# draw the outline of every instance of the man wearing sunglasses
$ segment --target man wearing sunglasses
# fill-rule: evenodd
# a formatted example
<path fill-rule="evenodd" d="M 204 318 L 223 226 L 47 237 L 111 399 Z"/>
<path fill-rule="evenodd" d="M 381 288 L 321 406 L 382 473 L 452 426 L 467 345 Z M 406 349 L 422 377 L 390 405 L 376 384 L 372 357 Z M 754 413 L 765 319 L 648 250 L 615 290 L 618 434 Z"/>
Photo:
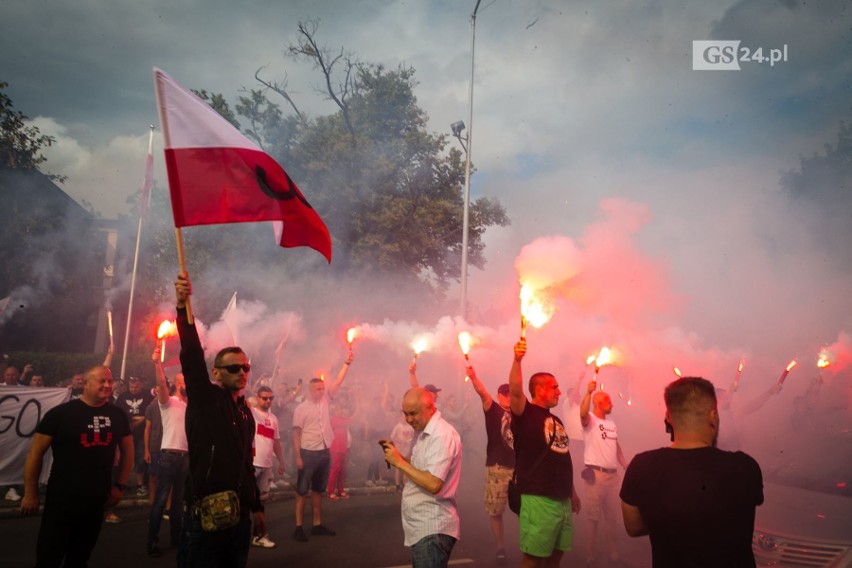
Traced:
<path fill-rule="evenodd" d="M 227 347 L 219 351 L 215 358 L 212 370 L 213 383 L 206 367 L 203 351 L 195 325 L 188 322 L 186 304 L 192 290 L 188 276 L 179 276 L 175 282 L 178 332 L 181 343 L 180 359 L 186 385 L 187 405 L 185 421 L 189 455 L 189 475 L 185 494 L 184 533 L 179 554 L 179 564 L 189 567 L 232 566 L 246 566 L 252 531 L 252 512 L 254 517 L 254 535 L 266 535 L 265 516 L 253 470 L 252 445 L 256 423 L 241 391 L 245 388 L 250 367 L 247 356 L 240 347 Z M 197 506 L 204 496 L 231 490 L 239 495 L 240 519 L 236 525 L 213 532 L 203 531 Z"/>

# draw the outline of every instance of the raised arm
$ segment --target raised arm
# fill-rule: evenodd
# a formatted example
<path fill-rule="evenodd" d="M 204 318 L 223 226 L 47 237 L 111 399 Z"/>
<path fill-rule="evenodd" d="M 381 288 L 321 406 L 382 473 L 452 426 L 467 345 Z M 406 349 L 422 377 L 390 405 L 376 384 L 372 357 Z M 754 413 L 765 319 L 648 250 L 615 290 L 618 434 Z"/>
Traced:
<path fill-rule="evenodd" d="M 527 400 L 523 391 L 521 362 L 526 353 L 526 341 L 522 338 L 516 344 L 514 348 L 514 357 L 509 377 L 510 397 L 510 406 L 513 414 L 518 415 L 523 414 Z"/>
<path fill-rule="evenodd" d="M 202 398 L 205 391 L 216 388 L 210 381 L 204 358 L 204 353 L 198 335 L 196 325 L 188 322 L 186 303 L 191 295 L 191 283 L 188 276 L 179 275 L 175 282 L 177 319 L 176 323 L 181 346 L 180 359 L 186 386 L 188 403 L 203 404 Z"/>
<path fill-rule="evenodd" d="M 338 374 L 334 382 L 328 386 L 328 394 L 330 398 L 334 398 L 341 386 L 348 372 L 352 362 L 354 359 L 354 353 L 349 350 L 347 357 Z"/>
<path fill-rule="evenodd" d="M 596 381 L 593 380 L 589 383 L 583 398 L 580 404 L 580 418 L 582 426 L 585 427 L 590 423 L 589 415 L 591 403 L 591 399 L 597 387 Z"/>
<path fill-rule="evenodd" d="M 160 358 L 160 349 L 159 344 L 151 356 L 155 367 L 155 383 L 157 395 L 157 400 L 159 404 L 164 405 L 168 404 L 169 400 L 169 389 L 166 378 Z"/>
<path fill-rule="evenodd" d="M 420 386 L 416 375 L 416 359 L 412 359 L 411 363 L 409 365 L 409 373 L 410 383 L 412 388 L 417 388 Z"/>
<path fill-rule="evenodd" d="M 491 396 L 478 378 L 474 369 L 471 365 L 466 368 L 466 373 L 470 380 L 470 382 L 474 389 L 481 399 L 483 411 L 488 411 L 494 401 Z"/>
<path fill-rule="evenodd" d="M 105 358 L 102 365 L 106 367 L 110 367 L 114 353 L 114 345 L 110 342 Z"/>

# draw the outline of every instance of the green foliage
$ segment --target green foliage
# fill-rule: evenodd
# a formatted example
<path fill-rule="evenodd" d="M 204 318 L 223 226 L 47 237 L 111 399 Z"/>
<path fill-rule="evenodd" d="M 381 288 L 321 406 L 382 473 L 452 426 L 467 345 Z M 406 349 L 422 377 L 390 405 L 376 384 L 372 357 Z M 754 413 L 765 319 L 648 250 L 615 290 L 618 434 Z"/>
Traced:
<path fill-rule="evenodd" d="M 14 106 L 11 98 L 3 91 L 9 84 L 0 80 L 0 167 L 10 169 L 30 170 L 37 169 L 39 165 L 44 163 L 46 159 L 41 152 L 44 148 L 52 145 L 56 141 L 53 137 L 41 134 L 37 127 L 25 125 L 28 117 L 19 111 L 12 110 Z M 65 181 L 65 176 L 46 174 L 55 181 Z"/>

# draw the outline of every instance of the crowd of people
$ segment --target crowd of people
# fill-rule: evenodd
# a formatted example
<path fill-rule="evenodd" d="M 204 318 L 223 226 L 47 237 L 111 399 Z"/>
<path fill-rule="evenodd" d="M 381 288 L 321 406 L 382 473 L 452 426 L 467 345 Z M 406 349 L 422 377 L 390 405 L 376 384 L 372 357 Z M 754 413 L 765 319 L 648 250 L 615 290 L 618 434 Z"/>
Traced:
<path fill-rule="evenodd" d="M 495 563 L 507 563 L 503 518 L 510 501 L 517 501 L 521 567 L 558 566 L 564 553 L 574 547 L 574 515 L 586 515 L 586 566 L 620 566 L 617 533 L 650 537 L 653 566 L 754 566 L 751 544 L 755 507 L 763 503 L 761 468 L 747 453 L 718 450 L 719 409 L 713 384 L 699 377 L 678 378 L 665 389 L 666 423 L 672 434 L 672 446 L 637 454 L 629 463 L 620 446 L 611 397 L 590 380 L 577 407 L 584 441 L 581 455 L 570 446 L 566 426 L 555 412 L 561 393 L 555 374 L 536 371 L 525 384 L 521 365 L 528 349 L 523 338 L 514 347 L 508 381 L 489 393 L 471 365 L 466 375 L 481 404 L 474 406 L 467 394 L 439 399 L 440 388 L 418 382 L 415 359 L 409 367 L 410 385 L 398 404 L 385 384 L 377 413 L 361 418 L 366 404 L 344 381 L 355 359 L 351 349 L 335 378 L 288 385 L 274 373 L 250 384 L 251 363 L 244 350 L 235 346 L 220 350 L 210 368 L 186 305 L 192 291 L 188 277 L 180 276 L 175 283 L 181 370 L 169 383 L 157 349 L 152 355 L 154 389 L 132 377 L 123 392 L 116 392 L 108 361 L 71 378 L 70 401 L 47 411 L 37 428 L 25 465 L 21 512 L 38 513 L 42 500 L 38 484 L 46 451 L 51 447 L 54 461 L 46 491 L 36 554 L 38 566 L 84 565 L 97 541 L 102 522 L 121 522 L 111 509 L 128 491 L 151 502 L 146 548 L 149 556 L 160 556 L 163 519 L 168 519 L 170 545 L 177 549 L 178 566 L 245 566 L 251 547 L 273 548 L 265 515 L 271 489 L 282 483 L 295 488 L 293 540 L 299 542 L 335 536 L 336 531 L 322 522 L 322 501 L 347 499 L 347 477 L 355 448 L 369 484 L 395 484 L 400 493 L 403 534 L 415 567 L 447 566 L 461 533 L 457 499 L 464 447 L 472 407 L 481 407 L 485 433 L 483 517 L 493 537 Z M 7 364 L 4 383 L 16 386 L 24 375 L 34 387 L 31 365 L 22 372 Z M 575 486 L 574 467 L 582 470 Z M 619 467 L 626 471 L 619 486 Z"/>

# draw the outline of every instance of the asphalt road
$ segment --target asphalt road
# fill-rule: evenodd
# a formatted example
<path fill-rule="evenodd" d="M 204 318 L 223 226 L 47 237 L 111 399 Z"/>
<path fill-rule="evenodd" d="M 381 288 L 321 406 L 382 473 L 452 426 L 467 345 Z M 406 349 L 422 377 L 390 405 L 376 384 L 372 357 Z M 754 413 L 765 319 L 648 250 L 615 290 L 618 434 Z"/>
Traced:
<path fill-rule="evenodd" d="M 400 521 L 400 497 L 398 493 L 353 488 L 354 495 L 349 500 L 323 501 L 323 523 L 338 533 L 332 537 L 311 537 L 306 544 L 293 540 L 293 500 L 290 494 L 281 494 L 266 507 L 270 538 L 278 544 L 273 549 L 251 548 L 248 565 L 252 567 L 275 566 L 376 568 L 406 566 L 410 564 L 409 549 L 403 546 L 403 534 Z M 124 522 L 104 525 L 90 562 L 91 568 L 150 568 L 175 566 L 175 549 L 164 548 L 160 558 L 148 558 L 145 549 L 148 507 L 141 505 L 117 510 Z M 465 464 L 466 469 L 459 492 L 459 504 L 463 538 L 455 546 L 451 560 L 453 566 L 496 567 L 495 550 L 482 503 L 483 475 L 472 474 L 477 466 Z M 10 517 L 0 518 L 0 565 L 4 568 L 33 567 L 35 544 L 41 517 Z M 647 539 L 628 539 L 618 524 L 622 559 L 617 568 L 650 568 L 650 548 Z M 575 549 L 564 556 L 562 566 L 585 566 L 584 527 L 582 513 L 575 517 Z M 507 511 L 505 518 L 506 546 L 509 566 L 517 566 L 519 562 L 517 517 Z M 161 534 L 161 543 L 169 542 L 165 522 Z M 596 565 L 605 568 L 607 562 Z"/>

